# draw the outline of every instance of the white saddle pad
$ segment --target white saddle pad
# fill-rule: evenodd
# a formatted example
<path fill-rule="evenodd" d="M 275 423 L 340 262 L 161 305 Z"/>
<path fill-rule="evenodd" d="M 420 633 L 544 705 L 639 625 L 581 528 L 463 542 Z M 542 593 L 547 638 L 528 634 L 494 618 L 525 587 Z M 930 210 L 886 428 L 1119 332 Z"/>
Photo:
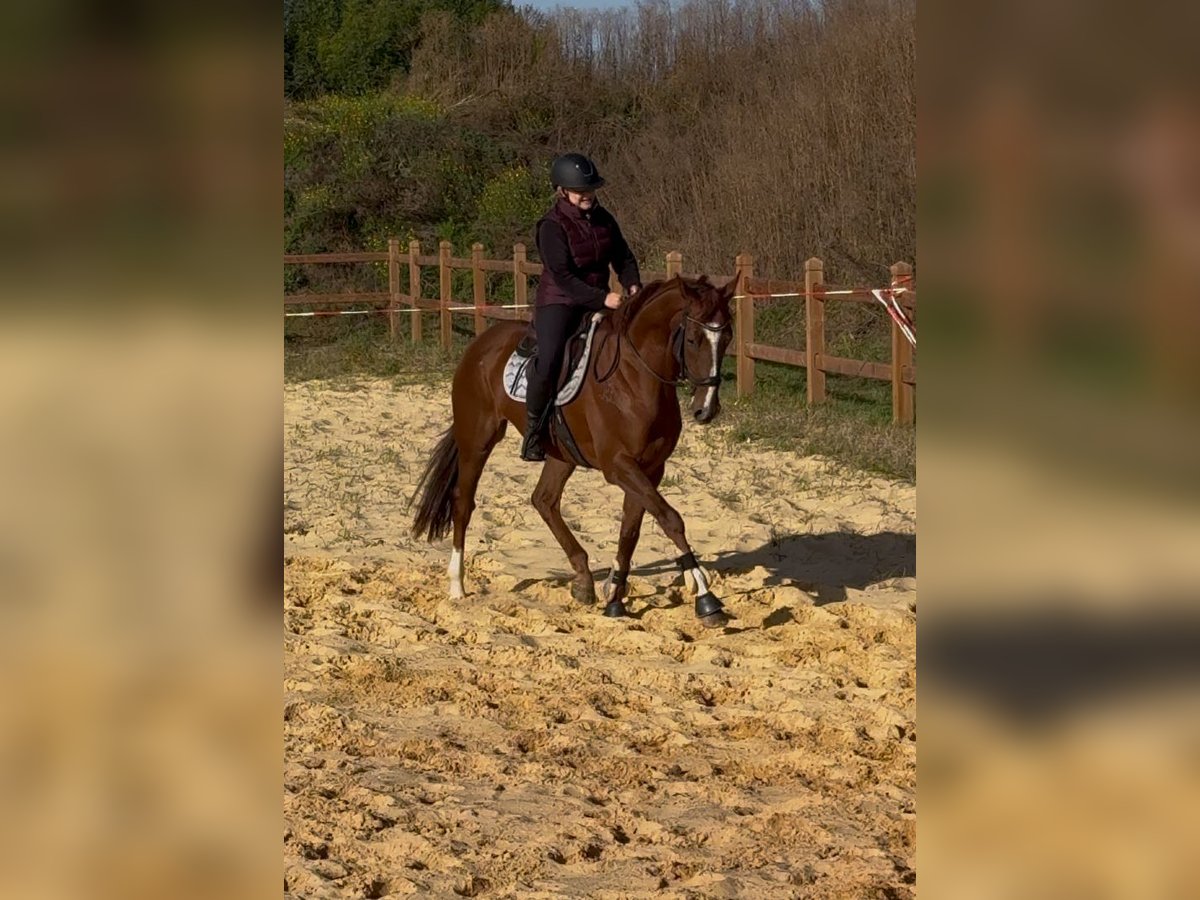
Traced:
<path fill-rule="evenodd" d="M 560 390 L 555 401 L 558 406 L 566 405 L 577 396 L 586 374 L 593 339 L 598 323 L 602 317 L 600 313 L 594 313 L 586 335 L 583 351 L 578 362 L 572 371 L 567 381 Z M 503 375 L 504 387 L 508 396 L 517 401 L 524 402 L 526 398 L 527 381 L 526 370 L 533 357 L 522 357 L 514 351 L 506 363 Z"/>

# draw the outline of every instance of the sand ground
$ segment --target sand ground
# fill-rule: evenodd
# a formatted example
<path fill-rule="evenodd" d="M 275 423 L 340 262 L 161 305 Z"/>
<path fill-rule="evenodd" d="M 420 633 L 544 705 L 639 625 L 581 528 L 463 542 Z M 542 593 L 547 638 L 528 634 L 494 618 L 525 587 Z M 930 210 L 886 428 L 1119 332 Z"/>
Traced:
<path fill-rule="evenodd" d="M 478 896 L 499 897 L 909 897 L 915 895 L 915 488 L 840 470 L 825 461 L 727 441 L 719 426 L 687 425 L 662 490 L 685 519 L 690 540 L 735 620 L 724 631 L 699 628 L 667 538 L 647 519 L 630 581 L 630 619 L 609 620 L 572 602 L 565 585 L 571 567 L 529 501 L 538 468 L 518 460 L 515 430 L 497 448 L 482 480 L 467 548 L 467 598 L 447 600 L 448 546 L 423 544 L 409 537 L 406 503 L 434 441 L 449 421 L 448 388 L 365 382 L 288 384 L 285 393 L 285 885 L 290 897 Z M 622 494 L 591 471 L 575 473 L 563 498 L 564 515 L 602 574 L 615 550 Z"/>

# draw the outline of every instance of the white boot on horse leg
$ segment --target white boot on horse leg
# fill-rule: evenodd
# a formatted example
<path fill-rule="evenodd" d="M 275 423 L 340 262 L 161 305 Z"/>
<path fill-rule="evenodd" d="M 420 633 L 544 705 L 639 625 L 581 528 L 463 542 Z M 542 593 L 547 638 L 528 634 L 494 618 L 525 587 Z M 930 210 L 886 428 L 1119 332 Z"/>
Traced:
<path fill-rule="evenodd" d="M 608 575 L 601 587 L 601 596 L 605 603 L 611 601 L 614 595 L 615 587 L 615 582 L 614 577 L 619 567 L 618 562 L 614 561 L 613 566 L 611 567 Z"/>
<path fill-rule="evenodd" d="M 465 595 L 463 585 L 464 567 L 463 552 L 456 547 L 452 552 L 448 568 L 448 572 L 450 580 L 449 599 L 454 600 L 464 599 Z"/>

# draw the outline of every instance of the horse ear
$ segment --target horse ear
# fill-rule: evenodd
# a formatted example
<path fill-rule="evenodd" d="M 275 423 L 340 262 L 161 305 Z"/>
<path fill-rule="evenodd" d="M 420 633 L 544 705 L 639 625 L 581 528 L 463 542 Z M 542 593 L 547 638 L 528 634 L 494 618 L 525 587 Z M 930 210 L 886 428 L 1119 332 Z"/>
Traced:
<path fill-rule="evenodd" d="M 742 276 L 740 271 L 721 289 L 722 300 L 729 301 L 737 294 L 737 289 Z"/>

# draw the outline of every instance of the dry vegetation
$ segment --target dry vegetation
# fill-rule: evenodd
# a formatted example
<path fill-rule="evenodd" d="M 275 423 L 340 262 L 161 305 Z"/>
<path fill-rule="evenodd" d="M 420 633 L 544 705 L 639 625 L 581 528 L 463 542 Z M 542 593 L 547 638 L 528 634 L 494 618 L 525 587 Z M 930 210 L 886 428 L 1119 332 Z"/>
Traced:
<path fill-rule="evenodd" d="M 434 97 L 486 132 L 510 136 L 532 163 L 563 149 L 581 148 L 602 160 L 611 185 L 605 194 L 644 259 L 677 249 L 696 270 L 726 271 L 738 251 L 755 253 L 760 273 L 796 276 L 807 256 L 823 256 L 830 280 L 885 279 L 891 262 L 915 259 L 915 2 L 829 2 L 815 6 L 794 0 L 692 0 L 673 9 L 667 2 L 645 2 L 617 11 L 562 11 L 544 18 L 499 11 L 476 30 L 458 24 L 445 12 L 426 20 L 426 39 L 415 54 L 411 75 L 396 82 L 407 90 Z"/>

